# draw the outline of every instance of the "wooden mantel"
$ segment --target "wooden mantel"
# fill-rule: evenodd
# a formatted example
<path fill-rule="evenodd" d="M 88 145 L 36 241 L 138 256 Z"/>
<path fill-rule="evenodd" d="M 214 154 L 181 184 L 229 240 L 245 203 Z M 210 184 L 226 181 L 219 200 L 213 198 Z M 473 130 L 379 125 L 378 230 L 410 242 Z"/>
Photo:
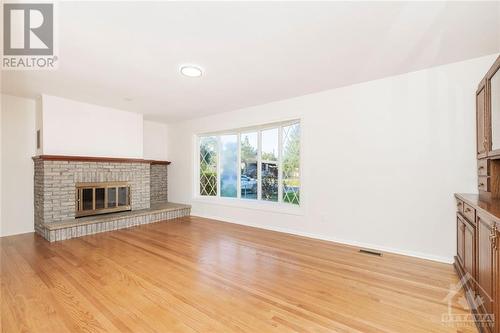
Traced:
<path fill-rule="evenodd" d="M 104 157 L 78 156 L 54 155 L 39 155 L 33 157 L 33 161 L 37 159 L 51 161 L 66 161 L 89 162 L 103 162 L 126 163 L 141 163 L 167 165 L 171 163 L 170 161 L 152 160 L 148 159 L 132 158 L 126 158 Z"/>

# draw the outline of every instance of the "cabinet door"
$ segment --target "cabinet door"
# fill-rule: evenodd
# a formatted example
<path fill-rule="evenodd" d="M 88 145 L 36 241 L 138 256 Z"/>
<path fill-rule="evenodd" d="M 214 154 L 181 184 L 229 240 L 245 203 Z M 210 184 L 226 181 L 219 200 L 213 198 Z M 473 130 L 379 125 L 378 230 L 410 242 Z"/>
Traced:
<path fill-rule="evenodd" d="M 474 279 L 476 275 L 475 268 L 475 227 L 471 224 L 465 221 L 464 234 L 464 253 L 463 266 L 464 270 L 470 274 Z"/>
<path fill-rule="evenodd" d="M 494 300 L 494 304 L 493 304 L 496 309 L 495 322 L 495 327 L 496 333 L 500 333 L 500 225 L 498 222 L 495 231 L 495 239 L 493 240 L 493 244 L 494 250 L 493 255 L 495 264 L 493 278 L 494 283 L 493 284 L 495 292 Z"/>
<path fill-rule="evenodd" d="M 494 249 L 494 254 L 493 252 L 494 260 L 494 274 L 493 278 L 494 284 L 494 290 L 495 294 L 494 299 L 494 308 L 496 308 L 495 323 L 495 327 L 496 333 L 500 333 L 500 225 L 498 222 L 494 231 L 494 239 L 492 240 Z"/>
<path fill-rule="evenodd" d="M 465 223 L 460 216 L 457 215 L 457 257 L 463 269 L 464 267 L 464 260 L 465 248 L 464 244 L 465 232 Z"/>
<path fill-rule="evenodd" d="M 487 128 L 491 144 L 491 148 L 487 156 L 500 156 L 500 55 L 486 75 L 486 89 L 487 93 L 486 96 L 488 100 L 486 112 L 488 121 Z"/>
<path fill-rule="evenodd" d="M 485 107 L 486 103 L 486 94 L 484 84 L 479 89 L 476 96 L 476 118 L 477 116 L 476 122 L 477 132 L 476 130 L 477 136 L 477 152 L 478 158 L 485 157 L 487 153 L 488 147 L 487 135 L 486 124 L 487 124 L 486 117 Z"/>
<path fill-rule="evenodd" d="M 485 310 L 487 314 L 494 314 L 494 297 L 497 286 L 495 286 L 495 275 L 494 271 L 496 264 L 496 256 L 494 242 L 494 238 L 492 238 L 492 221 L 483 216 L 478 215 L 477 220 L 477 249 L 478 253 L 477 274 L 478 294 L 482 297 Z"/>

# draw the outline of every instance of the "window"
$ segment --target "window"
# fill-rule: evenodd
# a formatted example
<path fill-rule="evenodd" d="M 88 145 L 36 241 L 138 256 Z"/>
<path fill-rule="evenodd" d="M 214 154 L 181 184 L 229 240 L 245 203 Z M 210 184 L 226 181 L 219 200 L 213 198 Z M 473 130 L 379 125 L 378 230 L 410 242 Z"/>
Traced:
<path fill-rule="evenodd" d="M 237 135 L 224 135 L 220 137 L 221 147 L 221 152 L 220 161 L 221 159 L 220 181 L 221 197 L 237 197 L 237 179 L 238 148 Z"/>
<path fill-rule="evenodd" d="M 252 129 L 229 131 L 219 135 L 201 135 L 198 139 L 199 159 L 198 163 L 199 171 L 199 196 L 234 198 L 246 200 L 258 200 L 296 205 L 300 205 L 300 121 L 292 121 L 284 123 L 272 124 Z"/>
<path fill-rule="evenodd" d="M 261 191 L 262 195 L 261 196 L 262 200 L 271 201 L 278 201 L 278 135 L 278 128 L 266 130 L 261 132 L 261 140 L 262 144 L 261 151 Z"/>
<path fill-rule="evenodd" d="M 257 191 L 258 187 L 257 182 L 259 172 L 258 171 L 258 132 L 253 132 L 249 133 L 243 133 L 240 137 L 240 151 L 241 161 L 240 165 L 241 171 L 240 183 L 241 193 L 241 198 L 246 199 L 257 199 Z"/>
<path fill-rule="evenodd" d="M 283 202 L 298 204 L 300 200 L 300 196 L 299 192 L 300 188 L 300 163 L 299 159 L 300 155 L 300 128 L 299 124 L 295 124 L 283 127 L 283 133 L 282 140 L 283 144 L 282 153 L 283 154 L 282 161 L 282 184 Z"/>
<path fill-rule="evenodd" d="M 208 137 L 204 137 L 200 138 L 200 195 L 209 196 L 216 196 L 217 194 L 217 137 L 213 136 Z"/>

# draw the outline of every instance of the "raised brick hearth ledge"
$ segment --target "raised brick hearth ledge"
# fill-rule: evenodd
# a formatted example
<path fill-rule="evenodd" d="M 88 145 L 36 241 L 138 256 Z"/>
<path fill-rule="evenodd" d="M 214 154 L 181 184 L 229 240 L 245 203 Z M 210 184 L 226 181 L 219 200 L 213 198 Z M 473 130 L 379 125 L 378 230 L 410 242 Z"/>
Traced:
<path fill-rule="evenodd" d="M 45 223 L 37 226 L 36 232 L 51 242 L 64 240 L 104 232 L 126 228 L 178 218 L 190 215 L 191 206 L 189 205 L 166 202 L 152 203 L 150 208 L 146 209 L 116 213 L 92 216 L 75 219 L 70 219 L 59 222 Z"/>

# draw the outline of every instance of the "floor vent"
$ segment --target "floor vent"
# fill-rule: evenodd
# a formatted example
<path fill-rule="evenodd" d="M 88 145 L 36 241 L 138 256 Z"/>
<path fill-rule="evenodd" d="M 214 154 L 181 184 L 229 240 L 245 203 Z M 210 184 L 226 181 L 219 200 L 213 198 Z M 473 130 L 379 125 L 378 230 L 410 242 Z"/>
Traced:
<path fill-rule="evenodd" d="M 376 256 L 380 256 L 381 258 L 382 254 L 383 253 L 374 250 L 366 249 L 360 249 L 359 252 L 365 254 L 373 255 Z"/>

